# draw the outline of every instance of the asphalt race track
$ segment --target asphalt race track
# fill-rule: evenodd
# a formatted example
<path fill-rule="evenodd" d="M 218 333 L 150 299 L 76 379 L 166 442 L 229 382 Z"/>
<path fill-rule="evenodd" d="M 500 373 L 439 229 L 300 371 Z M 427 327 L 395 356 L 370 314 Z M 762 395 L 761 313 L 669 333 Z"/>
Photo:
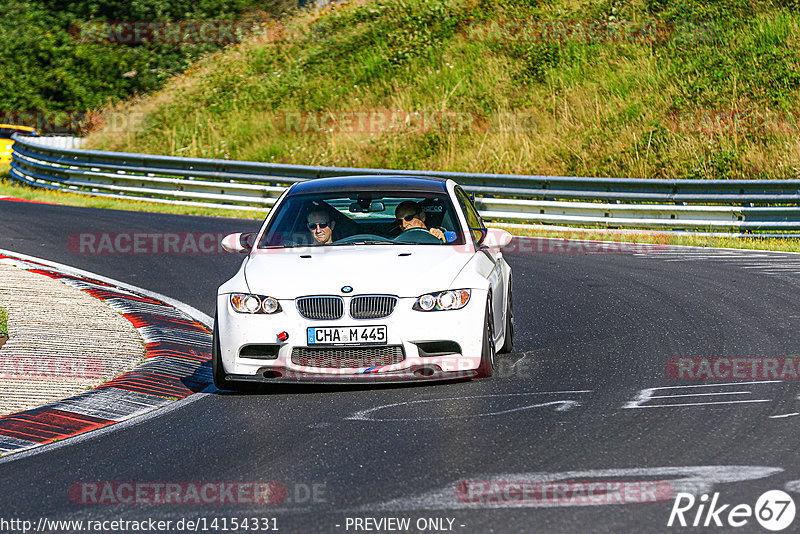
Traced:
<path fill-rule="evenodd" d="M 272 518 L 282 532 L 342 532 L 371 531 L 442 532 L 607 532 L 732 531 L 731 526 L 688 529 L 666 527 L 677 492 L 718 495 L 718 504 L 754 504 L 764 491 L 780 489 L 800 497 L 800 384 L 796 380 L 676 379 L 668 364 L 674 358 L 781 358 L 798 353 L 800 256 L 668 249 L 644 253 L 588 253 L 579 247 L 551 251 L 509 253 L 515 281 L 516 352 L 500 356 L 498 372 L 489 380 L 418 386 L 280 388 L 252 394 L 213 393 L 138 424 L 0 463 L 1 518 L 82 520 L 189 519 Z M 223 254 L 81 254 L 72 247 L 76 234 L 91 232 L 227 232 L 256 230 L 259 222 L 100 210 L 0 201 L 0 247 L 70 265 L 167 295 L 213 316 L 215 288 L 237 270 L 242 258 Z M 85 503 L 68 492 L 80 483 L 256 482 L 278 482 L 288 493 L 278 504 L 160 504 Z M 520 495 L 518 483 L 569 481 L 560 493 Z M 735 532 L 767 532 L 752 518 Z M 410 519 L 407 531 L 384 521 Z M 595 482 L 591 500 L 579 492 Z M 485 497 L 491 481 L 501 492 Z M 693 522 L 697 505 L 685 514 Z M 732 506 L 718 516 L 724 522 Z"/>

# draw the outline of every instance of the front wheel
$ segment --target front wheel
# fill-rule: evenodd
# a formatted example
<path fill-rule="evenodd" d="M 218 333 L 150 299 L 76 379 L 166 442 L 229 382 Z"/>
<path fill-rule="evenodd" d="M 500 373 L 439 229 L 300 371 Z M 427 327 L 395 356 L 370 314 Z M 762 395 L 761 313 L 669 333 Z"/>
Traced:
<path fill-rule="evenodd" d="M 219 330 L 217 317 L 215 316 L 212 345 L 212 371 L 213 383 L 217 389 L 233 391 L 240 393 L 248 393 L 258 391 L 258 384 L 252 384 L 248 382 L 232 381 L 228 380 L 222 363 L 221 353 L 219 341 Z"/>
<path fill-rule="evenodd" d="M 491 294 L 487 303 L 485 315 L 485 322 L 483 330 L 483 339 L 480 365 L 478 369 L 478 378 L 485 378 L 492 375 L 495 365 L 495 352 L 493 326 L 493 319 L 491 307 Z"/>
<path fill-rule="evenodd" d="M 212 350 L 212 374 L 215 387 L 221 390 L 232 389 L 230 382 L 226 379 L 226 375 L 221 360 L 221 353 L 219 345 L 218 322 L 216 315 L 215 316 L 213 331 Z"/>
<path fill-rule="evenodd" d="M 509 277 L 508 296 L 506 309 L 505 332 L 503 345 L 499 352 L 502 353 L 509 353 L 513 351 L 514 326 L 513 309 L 513 301 L 512 290 L 513 286 Z"/>

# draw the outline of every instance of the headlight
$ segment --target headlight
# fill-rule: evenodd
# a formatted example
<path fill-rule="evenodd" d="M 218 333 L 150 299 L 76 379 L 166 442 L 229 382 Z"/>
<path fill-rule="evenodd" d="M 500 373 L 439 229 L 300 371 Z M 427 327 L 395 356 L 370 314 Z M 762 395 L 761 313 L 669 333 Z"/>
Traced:
<path fill-rule="evenodd" d="M 459 290 L 449 290 L 427 294 L 420 296 L 415 303 L 412 309 L 419 311 L 433 311 L 454 310 L 463 308 L 468 302 L 470 298 L 470 290 L 464 289 Z"/>
<path fill-rule="evenodd" d="M 230 302 L 235 311 L 242 313 L 257 314 L 257 313 L 268 314 L 273 314 L 281 311 L 280 303 L 274 298 L 259 295 L 236 293 L 230 295 Z"/>

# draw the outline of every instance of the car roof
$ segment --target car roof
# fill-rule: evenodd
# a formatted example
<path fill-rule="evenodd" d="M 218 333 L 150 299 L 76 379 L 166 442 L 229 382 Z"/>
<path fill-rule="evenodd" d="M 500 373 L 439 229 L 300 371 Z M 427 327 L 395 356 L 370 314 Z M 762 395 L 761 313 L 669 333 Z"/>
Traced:
<path fill-rule="evenodd" d="M 0 124 L 0 128 L 9 129 L 13 129 L 25 132 L 32 132 L 36 131 L 35 128 L 30 127 L 26 126 L 7 124 Z"/>
<path fill-rule="evenodd" d="M 290 191 L 290 195 L 332 193 L 343 191 L 383 191 L 387 192 L 396 191 L 431 192 L 446 192 L 446 185 L 447 179 L 440 178 L 415 176 L 368 175 L 364 176 L 352 176 L 334 177 L 313 179 L 295 184 Z"/>

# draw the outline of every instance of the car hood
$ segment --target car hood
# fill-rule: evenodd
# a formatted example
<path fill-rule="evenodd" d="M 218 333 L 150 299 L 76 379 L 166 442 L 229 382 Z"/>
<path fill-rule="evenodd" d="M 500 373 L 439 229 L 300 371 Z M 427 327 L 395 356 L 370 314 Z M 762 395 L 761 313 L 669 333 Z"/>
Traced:
<path fill-rule="evenodd" d="M 305 295 L 326 294 L 340 295 L 344 286 L 353 287 L 352 294 L 392 294 L 402 297 L 415 297 L 428 292 L 449 289 L 459 273 L 474 255 L 463 251 L 463 247 L 445 246 L 431 246 L 362 245 L 258 250 L 248 258 L 244 273 L 250 292 L 282 299 L 290 299 Z"/>

